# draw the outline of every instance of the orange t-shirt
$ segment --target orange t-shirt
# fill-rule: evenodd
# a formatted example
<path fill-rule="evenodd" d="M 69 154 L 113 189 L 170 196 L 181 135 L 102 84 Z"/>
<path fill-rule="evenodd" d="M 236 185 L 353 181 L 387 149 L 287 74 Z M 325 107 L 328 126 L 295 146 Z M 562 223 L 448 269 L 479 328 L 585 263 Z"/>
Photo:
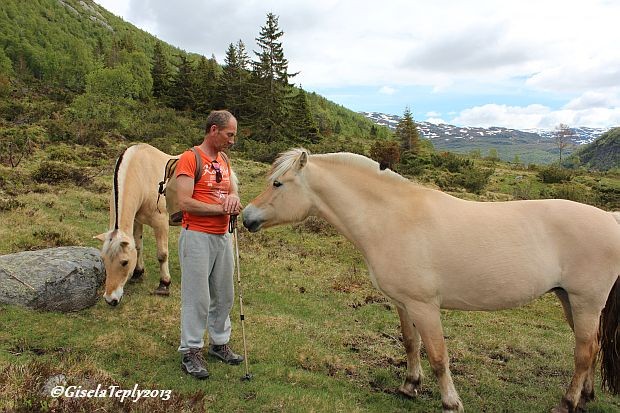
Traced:
<path fill-rule="evenodd" d="M 231 187 L 230 166 L 219 152 L 216 160 L 219 165 L 222 176 L 221 182 L 216 182 L 216 170 L 213 165 L 212 161 L 203 151 L 196 147 L 198 153 L 202 159 L 202 171 L 200 179 L 194 186 L 192 198 L 205 203 L 212 204 L 223 204 L 225 197 L 229 194 Z M 183 214 L 182 226 L 187 229 L 214 234 L 224 234 L 227 232 L 229 223 L 229 215 L 200 216 L 191 214 L 184 211 Z M 181 155 L 176 167 L 176 176 L 185 175 L 189 176 L 194 179 L 197 165 L 194 153 L 190 149 Z"/>

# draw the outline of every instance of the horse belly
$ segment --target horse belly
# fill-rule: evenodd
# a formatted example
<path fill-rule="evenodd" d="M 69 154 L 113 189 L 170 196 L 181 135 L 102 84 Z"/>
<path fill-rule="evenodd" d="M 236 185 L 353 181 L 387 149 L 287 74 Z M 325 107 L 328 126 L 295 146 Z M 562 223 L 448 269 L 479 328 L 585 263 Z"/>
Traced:
<path fill-rule="evenodd" d="M 444 267 L 441 273 L 441 298 L 442 308 L 466 310 L 497 310 L 517 307 L 527 303 L 558 286 L 561 276 L 561 265 L 551 252 L 546 253 L 529 248 L 525 248 L 521 251 L 513 248 L 508 249 L 503 253 L 498 253 L 496 248 L 494 255 L 479 256 L 476 260 L 468 259 L 459 260 L 459 265 Z"/>

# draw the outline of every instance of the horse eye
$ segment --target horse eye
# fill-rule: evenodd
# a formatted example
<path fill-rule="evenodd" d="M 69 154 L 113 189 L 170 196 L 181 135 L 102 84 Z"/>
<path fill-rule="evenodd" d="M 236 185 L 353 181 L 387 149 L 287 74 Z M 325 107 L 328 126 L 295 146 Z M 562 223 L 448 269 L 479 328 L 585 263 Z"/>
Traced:
<path fill-rule="evenodd" d="M 123 267 L 127 266 L 128 262 L 128 260 L 123 260 L 122 262 L 121 260 L 121 264 Z"/>
<path fill-rule="evenodd" d="M 273 184 L 273 186 L 277 188 L 278 187 L 282 186 L 282 183 L 278 181 L 274 181 Z"/>

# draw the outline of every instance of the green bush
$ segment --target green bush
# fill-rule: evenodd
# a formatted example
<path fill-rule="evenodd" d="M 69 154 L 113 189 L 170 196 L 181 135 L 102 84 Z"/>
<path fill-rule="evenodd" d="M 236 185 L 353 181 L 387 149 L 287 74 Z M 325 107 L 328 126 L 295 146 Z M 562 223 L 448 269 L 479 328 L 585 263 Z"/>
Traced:
<path fill-rule="evenodd" d="M 473 193 L 480 194 L 489 182 L 491 176 L 493 175 L 494 171 L 493 169 L 483 168 L 479 168 L 472 166 L 463 169 L 458 179 L 458 182 L 460 186 Z"/>
<path fill-rule="evenodd" d="M 33 173 L 32 178 L 35 182 L 51 184 L 51 185 L 68 182 L 78 185 L 82 185 L 89 184 L 92 180 L 83 169 L 72 166 L 62 162 L 50 161 L 43 161 Z"/>
<path fill-rule="evenodd" d="M 473 161 L 450 152 L 443 152 L 438 154 L 434 152 L 431 156 L 431 161 L 432 165 L 438 168 L 446 169 L 448 171 L 454 173 L 463 171 L 464 169 L 473 167 L 474 165 Z"/>
<path fill-rule="evenodd" d="M 565 183 L 558 186 L 554 191 L 554 197 L 560 199 L 564 199 L 584 203 L 591 204 L 594 200 L 594 198 L 590 192 L 583 186 L 578 184 L 570 183 Z"/>
<path fill-rule="evenodd" d="M 551 166 L 544 167 L 539 170 L 538 175 L 543 183 L 560 183 L 570 181 L 574 174 L 570 171 L 554 165 Z"/>

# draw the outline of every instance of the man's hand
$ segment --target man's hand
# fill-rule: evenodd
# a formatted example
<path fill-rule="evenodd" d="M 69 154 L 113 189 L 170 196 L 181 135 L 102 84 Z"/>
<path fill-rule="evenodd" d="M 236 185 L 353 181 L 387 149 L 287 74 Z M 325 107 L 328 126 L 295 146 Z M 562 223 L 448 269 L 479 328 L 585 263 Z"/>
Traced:
<path fill-rule="evenodd" d="M 228 195 L 225 199 L 223 205 L 223 209 L 226 214 L 232 215 L 236 215 L 240 214 L 242 208 L 240 198 L 236 195 Z"/>

